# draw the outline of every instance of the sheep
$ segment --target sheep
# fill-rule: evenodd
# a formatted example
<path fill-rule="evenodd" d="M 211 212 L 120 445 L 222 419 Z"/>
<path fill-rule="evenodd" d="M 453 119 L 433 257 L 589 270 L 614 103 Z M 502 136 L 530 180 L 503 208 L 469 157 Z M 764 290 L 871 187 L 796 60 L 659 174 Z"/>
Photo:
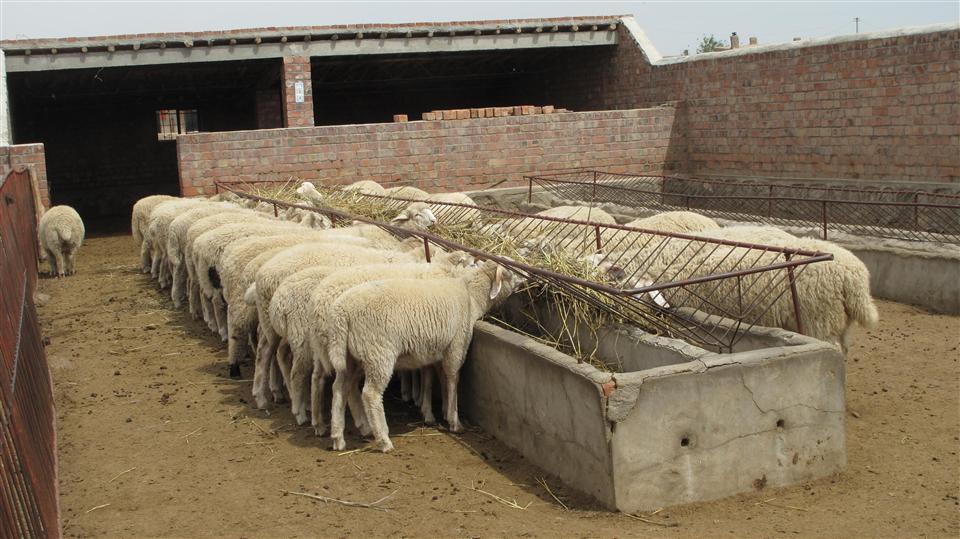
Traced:
<path fill-rule="evenodd" d="M 336 374 L 332 392 L 331 435 L 334 450 L 343 450 L 344 388 L 351 388 L 361 370 L 365 377 L 362 393 L 364 411 L 380 450 L 386 452 L 393 450 L 383 409 L 383 393 L 395 369 L 415 369 L 439 362 L 446 377 L 446 418 L 451 432 L 461 432 L 457 403 L 458 375 L 472 337 L 474 324 L 491 308 L 511 295 L 517 283 L 515 275 L 491 261 L 456 278 L 404 279 L 372 281 L 347 290 L 332 303 L 327 324 L 328 338 L 327 357 Z M 356 365 L 347 361 L 348 355 L 356 360 Z"/>
<path fill-rule="evenodd" d="M 277 255 L 260 267 L 253 283 L 247 293 L 256 304 L 259 322 L 258 345 L 254 370 L 253 392 L 259 408 L 266 408 L 267 404 L 265 384 L 267 368 L 272 368 L 272 363 L 279 341 L 279 336 L 274 332 L 269 314 L 270 305 L 274 292 L 285 278 L 302 269 L 311 266 L 345 267 L 361 264 L 415 262 L 423 260 L 422 248 L 414 247 L 413 253 L 325 243 L 317 243 L 306 245 L 299 245 L 288 249 Z M 270 386 L 276 401 L 282 400 L 279 385 Z M 289 364 L 278 364 L 285 378 L 288 378 Z M 420 243 L 416 238 L 411 243 Z"/>
<path fill-rule="evenodd" d="M 151 195 L 140 199 L 133 205 L 131 220 L 131 229 L 134 241 L 139 245 L 142 245 L 144 233 L 148 225 L 149 218 L 151 213 L 156 206 L 163 202 L 178 199 L 169 195 Z M 150 262 L 146 257 L 142 257 L 142 272 L 147 274 L 150 270 Z"/>
<path fill-rule="evenodd" d="M 200 293 L 200 278 L 196 273 L 195 258 L 193 252 L 198 238 L 207 232 L 228 224 L 254 224 L 275 223 L 289 228 L 293 223 L 275 221 L 268 216 L 248 209 L 241 209 L 237 212 L 226 212 L 201 218 L 190 225 L 182 242 L 182 260 L 185 266 L 177 270 L 186 275 L 189 311 L 195 318 L 199 318 L 201 311 L 203 312 L 203 318 L 211 325 L 213 320 L 207 298 Z"/>
<path fill-rule="evenodd" d="M 206 217 L 215 215 L 234 214 L 247 214 L 246 218 L 248 218 L 249 211 L 229 202 L 221 202 L 204 205 L 190 209 L 175 218 L 169 226 L 165 251 L 171 270 L 171 297 L 175 307 L 179 308 L 184 295 L 183 287 L 187 284 L 187 274 L 185 265 L 183 264 L 186 254 L 184 242 L 187 238 L 187 234 L 192 225 Z"/>
<path fill-rule="evenodd" d="M 50 266 L 50 275 L 60 277 L 75 274 L 75 259 L 84 239 L 85 231 L 83 222 L 80 216 L 72 207 L 64 205 L 56 205 L 44 212 L 40 220 L 38 230 L 40 247 L 45 254 Z"/>
<path fill-rule="evenodd" d="M 434 213 L 442 216 L 445 224 L 452 224 L 477 221 L 479 217 L 479 211 L 472 208 L 466 208 L 455 206 L 448 206 L 444 204 L 431 204 L 429 207 Z M 476 207 L 476 203 L 468 195 L 458 192 L 451 193 L 441 193 L 430 195 L 427 201 L 432 202 L 462 204 Z"/>
<path fill-rule="evenodd" d="M 254 330 L 258 318 L 255 306 L 247 305 L 243 298 L 247 288 L 251 285 L 260 266 L 275 255 L 284 250 L 295 245 L 314 242 L 331 241 L 356 245 L 365 244 L 364 239 L 317 234 L 313 230 L 275 236 L 253 237 L 236 241 L 227 246 L 217 263 L 216 270 L 220 277 L 223 296 L 227 304 L 226 313 L 228 340 L 228 356 L 230 363 L 230 376 L 240 378 L 239 364 L 243 353 L 243 345 Z"/>
<path fill-rule="evenodd" d="M 340 188 L 341 191 L 355 191 L 361 193 L 375 195 L 382 195 L 386 194 L 385 189 L 379 184 L 373 181 L 367 180 L 361 180 Z"/>
<path fill-rule="evenodd" d="M 683 211 L 672 211 L 657 214 L 647 217 L 634 220 L 624 225 L 628 227 L 656 231 L 689 234 L 718 227 L 717 223 L 708 217 L 693 212 Z M 609 252 L 628 250 L 637 246 L 637 242 L 633 241 L 642 239 L 636 232 L 617 228 L 606 228 L 601 231 L 601 244 L 603 249 Z"/>
<path fill-rule="evenodd" d="M 212 318 L 211 329 L 219 333 L 224 342 L 228 339 L 225 307 L 218 282 L 219 276 L 215 270 L 216 264 L 225 249 L 232 241 L 255 236 L 274 236 L 289 232 L 296 232 L 306 230 L 295 223 L 262 219 L 251 222 L 224 224 L 200 234 L 192 244 L 191 259 L 187 262 L 194 264 L 193 274 L 200 291 L 200 302 L 211 301 Z"/>
<path fill-rule="evenodd" d="M 295 207 L 289 207 L 283 215 L 284 220 L 295 222 L 309 228 L 322 230 L 332 228 L 332 223 L 329 218 L 317 212 L 310 211 Z"/>
<path fill-rule="evenodd" d="M 152 277 L 157 278 L 160 272 L 161 265 L 165 263 L 160 254 L 161 248 L 165 249 L 167 239 L 166 235 L 170 224 L 175 218 L 188 209 L 210 203 L 204 199 L 176 199 L 162 202 L 156 206 L 150 214 L 147 226 L 143 234 L 141 253 L 150 263 L 150 272 Z"/>
<path fill-rule="evenodd" d="M 766 227 L 744 226 L 707 232 L 724 240 L 755 243 L 761 241 L 774 247 L 831 253 L 835 260 L 808 264 L 795 269 L 798 306 L 806 335 L 838 345 L 845 354 L 848 350 L 853 325 L 859 324 L 867 328 L 874 327 L 880 318 L 869 291 L 869 272 L 862 262 L 846 249 L 826 241 L 792 237 L 787 233 Z M 622 282 L 628 272 L 640 273 L 644 283 L 671 281 L 689 276 L 687 269 L 700 266 L 714 273 L 784 262 L 784 253 L 724 245 L 704 248 L 691 240 L 651 241 L 637 251 L 627 252 L 623 258 L 645 267 L 621 269 L 607 261 L 602 264 Z M 739 280 L 727 279 L 677 288 L 659 291 L 669 305 L 681 306 L 685 298 L 714 314 L 734 313 L 758 308 L 773 300 L 773 304 L 748 322 L 794 331 L 798 330 L 792 295 L 786 292 L 774 297 L 786 284 L 785 274 L 763 273 L 740 276 Z M 779 280 L 779 288 L 770 288 L 771 279 Z M 709 304 L 697 299 L 696 295 L 709 298 Z"/>
<path fill-rule="evenodd" d="M 399 186 L 385 189 L 385 193 L 387 196 L 406 199 L 422 201 L 429 199 L 430 194 L 425 191 L 415 187 L 409 186 Z"/>
<path fill-rule="evenodd" d="M 281 340 L 277 351 L 279 363 L 285 364 L 280 358 L 288 349 L 291 355 L 290 373 L 287 385 L 294 414 L 300 425 L 306 421 L 306 400 L 299 397 L 304 386 L 304 377 L 312 370 L 304 359 L 308 354 L 307 337 L 311 331 L 311 327 L 322 323 L 324 309 L 344 290 L 356 284 L 369 280 L 388 278 L 399 275 L 414 278 L 426 275 L 440 276 L 473 263 L 473 258 L 464 252 L 437 254 L 430 263 L 386 264 L 367 265 L 341 270 L 327 266 L 313 267 L 296 272 L 284 279 L 273 294 L 268 311 L 272 328 Z M 427 413 L 428 422 L 433 422 L 432 413 Z M 311 301 L 303 301 L 308 296 Z M 338 276 L 332 279 L 333 272 Z"/>
<path fill-rule="evenodd" d="M 582 206 L 559 206 L 538 213 L 531 217 L 505 219 L 499 223 L 485 225 L 479 229 L 483 234 L 522 238 L 527 248 L 553 249 L 570 251 L 575 254 L 580 254 L 584 251 L 591 251 L 596 248 L 596 227 L 587 225 L 537 218 L 544 217 L 581 220 L 602 224 L 617 224 L 613 217 L 601 209 Z"/>
<path fill-rule="evenodd" d="M 437 222 L 436 216 L 426 203 L 412 203 L 391 220 L 391 224 L 404 227 L 425 230 Z M 356 225 L 351 228 L 355 234 L 376 241 L 390 242 L 393 237 L 390 233 L 374 225 Z M 309 203 L 319 206 L 323 206 L 323 195 L 317 191 L 311 182 L 303 182 L 296 190 L 298 194 Z"/>
<path fill-rule="evenodd" d="M 713 219 L 694 212 L 686 211 L 669 211 L 642 218 L 626 223 L 625 226 L 657 231 L 680 233 L 689 233 L 716 228 L 717 224 Z"/>

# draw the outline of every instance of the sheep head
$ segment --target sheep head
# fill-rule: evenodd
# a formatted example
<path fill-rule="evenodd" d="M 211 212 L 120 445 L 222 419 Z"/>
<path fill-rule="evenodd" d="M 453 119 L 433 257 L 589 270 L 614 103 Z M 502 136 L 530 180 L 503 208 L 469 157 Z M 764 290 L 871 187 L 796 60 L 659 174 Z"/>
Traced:
<path fill-rule="evenodd" d="M 420 202 L 416 202 L 410 204 L 407 208 L 391 220 L 391 224 L 414 229 L 425 230 L 431 227 L 437 223 L 437 218 L 427 204 Z"/>
<path fill-rule="evenodd" d="M 323 200 L 323 196 L 310 181 L 305 181 L 296 189 L 296 193 L 303 199 L 315 205 L 320 205 Z"/>

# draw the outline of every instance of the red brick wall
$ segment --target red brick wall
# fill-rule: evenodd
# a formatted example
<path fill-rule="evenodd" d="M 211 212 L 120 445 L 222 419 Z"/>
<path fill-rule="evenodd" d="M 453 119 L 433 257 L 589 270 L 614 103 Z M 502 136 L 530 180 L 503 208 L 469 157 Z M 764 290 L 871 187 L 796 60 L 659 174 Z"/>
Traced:
<path fill-rule="evenodd" d="M 960 183 L 960 93 L 956 84 L 960 77 L 960 34 L 957 30 L 801 46 L 757 52 L 721 53 L 651 66 L 622 24 L 616 51 L 596 56 L 595 61 L 563 74 L 568 81 L 592 80 L 594 89 L 577 92 L 582 102 L 569 104 L 574 109 L 615 109 L 645 107 L 668 101 L 680 101 L 677 132 L 684 134 L 689 151 L 687 173 L 704 174 L 945 182 Z M 559 106 L 568 101 L 555 99 Z"/>
<path fill-rule="evenodd" d="M 389 185 L 399 183 L 417 185 L 431 191 L 476 189 L 507 178 L 505 185 L 520 183 L 523 174 L 598 167 L 614 171 L 646 171 L 657 174 L 672 166 L 681 150 L 671 145 L 675 108 L 666 106 L 649 109 L 555 114 L 448 121 L 418 121 L 402 123 L 354 125 L 255 131 L 190 134 L 177 139 L 182 191 L 185 196 L 213 193 L 213 181 L 251 181 L 296 179 L 318 181 L 326 185 L 370 179 Z"/>
<path fill-rule="evenodd" d="M 38 182 L 42 204 L 46 207 L 50 207 L 49 193 L 47 181 L 44 148 L 43 144 L 22 144 L 24 145 L 0 146 L 0 172 L 4 177 L 14 168 L 20 166 L 32 168 Z"/>

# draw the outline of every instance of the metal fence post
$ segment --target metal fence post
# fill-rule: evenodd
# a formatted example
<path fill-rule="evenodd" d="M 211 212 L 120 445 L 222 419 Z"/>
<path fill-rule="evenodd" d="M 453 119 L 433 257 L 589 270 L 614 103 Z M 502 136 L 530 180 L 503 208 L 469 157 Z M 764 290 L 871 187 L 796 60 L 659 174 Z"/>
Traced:
<path fill-rule="evenodd" d="M 772 217 L 773 185 L 771 184 L 768 188 L 768 193 L 767 216 L 768 218 Z"/>
<path fill-rule="evenodd" d="M 431 255 L 429 246 L 429 242 L 427 238 L 428 237 L 423 237 L 425 260 L 428 263 L 432 262 L 431 261 Z"/>
<path fill-rule="evenodd" d="M 919 201 L 919 193 L 915 193 L 913 197 L 914 206 L 913 207 L 914 227 L 916 230 L 920 230 L 919 223 L 919 209 L 918 205 Z"/>
<path fill-rule="evenodd" d="M 789 266 L 787 269 L 788 278 L 791 292 L 791 296 L 797 328 L 797 332 L 801 334 L 805 334 L 802 322 L 799 305 L 797 289 L 795 281 L 795 276 L 793 266 Z M 785 258 L 788 263 L 791 257 L 790 253 L 785 253 Z"/>
<path fill-rule="evenodd" d="M 597 174 L 598 174 L 596 170 L 594 170 L 593 173 L 593 181 L 592 198 L 591 202 L 595 202 L 596 201 L 597 179 Z"/>
<path fill-rule="evenodd" d="M 527 177 L 528 181 L 528 204 L 533 202 L 532 201 L 532 189 L 533 179 L 532 175 Z"/>
<path fill-rule="evenodd" d="M 596 242 L 597 252 L 600 252 L 602 249 L 602 243 L 600 227 L 599 226 L 595 226 L 595 238 Z"/>
<path fill-rule="evenodd" d="M 822 221 L 822 239 L 825 240 L 827 239 L 827 201 L 823 199 L 822 204 L 822 209 L 821 213 Z"/>

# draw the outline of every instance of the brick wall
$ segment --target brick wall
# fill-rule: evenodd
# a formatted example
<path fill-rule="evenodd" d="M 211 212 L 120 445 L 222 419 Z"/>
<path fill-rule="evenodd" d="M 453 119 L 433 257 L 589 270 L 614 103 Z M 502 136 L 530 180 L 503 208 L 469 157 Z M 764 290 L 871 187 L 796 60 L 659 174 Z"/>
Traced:
<path fill-rule="evenodd" d="M 651 66 L 622 24 L 618 49 L 583 69 L 599 89 L 586 104 L 591 108 L 637 108 L 673 100 L 680 102 L 676 132 L 684 134 L 689 154 L 686 169 L 689 173 L 785 177 L 842 178 L 920 182 L 960 183 L 960 93 L 956 87 L 960 76 L 960 31 L 955 29 L 855 40 L 838 39 L 821 44 L 764 48 L 700 56 L 673 63 L 668 60 Z M 568 74 L 568 79 L 584 79 Z"/>
<path fill-rule="evenodd" d="M 328 185 L 370 179 L 389 185 L 399 183 L 417 185 L 431 191 L 476 189 L 507 178 L 505 185 L 518 184 L 526 173 L 558 171 L 584 167 L 599 167 L 613 171 L 645 171 L 657 174 L 672 166 L 681 150 L 671 145 L 675 109 L 671 105 L 649 109 L 572 113 L 446 121 L 418 121 L 401 123 L 292 128 L 278 130 L 190 134 L 177 139 L 182 192 L 187 196 L 213 192 L 213 181 L 251 181 L 296 179 L 318 181 Z"/>
<path fill-rule="evenodd" d="M 0 173 L 4 178 L 14 167 L 23 166 L 32 168 L 37 179 L 42 203 L 45 207 L 49 207 L 50 203 L 46 172 L 46 165 L 43 144 L 22 144 L 24 145 L 0 146 Z"/>

